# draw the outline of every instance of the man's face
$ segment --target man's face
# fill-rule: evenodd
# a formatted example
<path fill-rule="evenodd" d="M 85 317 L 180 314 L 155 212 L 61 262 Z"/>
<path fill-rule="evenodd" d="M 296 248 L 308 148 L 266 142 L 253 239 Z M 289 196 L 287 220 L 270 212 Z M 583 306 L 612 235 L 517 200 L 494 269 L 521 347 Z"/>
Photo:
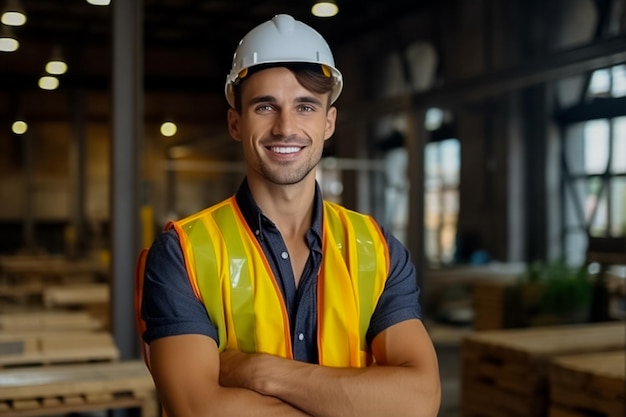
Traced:
<path fill-rule="evenodd" d="M 293 73 L 286 68 L 276 67 L 253 73 L 242 85 L 241 97 L 242 107 L 241 114 L 230 108 L 228 115 L 228 123 L 231 136 L 236 140 L 242 142 L 244 156 L 248 166 L 248 176 L 257 176 L 266 181 L 279 185 L 297 184 L 306 178 L 314 178 L 314 169 L 321 158 L 324 142 L 334 133 L 336 113 L 335 107 L 327 108 L 328 94 L 319 94 L 309 91 L 299 84 Z"/>

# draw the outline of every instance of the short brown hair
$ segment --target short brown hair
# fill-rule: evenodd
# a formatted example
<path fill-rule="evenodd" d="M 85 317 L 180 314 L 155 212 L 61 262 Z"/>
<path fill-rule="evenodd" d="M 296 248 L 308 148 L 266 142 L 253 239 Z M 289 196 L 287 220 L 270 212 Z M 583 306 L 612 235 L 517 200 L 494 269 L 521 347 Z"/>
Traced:
<path fill-rule="evenodd" d="M 240 113 L 242 109 L 241 96 L 241 87 L 247 78 L 256 72 L 273 67 L 284 67 L 291 71 L 297 79 L 298 83 L 308 90 L 318 94 L 330 93 L 336 84 L 336 80 L 332 77 L 325 75 L 321 65 L 305 63 L 282 63 L 278 64 L 263 64 L 252 67 L 249 71 L 245 78 L 239 80 L 233 86 L 235 110 Z M 327 106 L 330 107 L 330 96 L 329 94 Z"/>

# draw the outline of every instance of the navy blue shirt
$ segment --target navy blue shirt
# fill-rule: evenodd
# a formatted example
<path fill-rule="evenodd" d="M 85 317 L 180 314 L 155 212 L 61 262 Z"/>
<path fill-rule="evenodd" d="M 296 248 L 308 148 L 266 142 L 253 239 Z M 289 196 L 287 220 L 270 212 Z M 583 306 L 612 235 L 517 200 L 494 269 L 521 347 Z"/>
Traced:
<path fill-rule="evenodd" d="M 310 253 L 299 283 L 296 287 L 288 251 L 279 231 L 272 221 L 264 215 L 254 201 L 245 179 L 235 197 L 244 217 L 250 228 L 255 234 L 280 285 L 288 313 L 292 338 L 293 356 L 296 360 L 318 364 L 317 331 L 317 276 L 322 260 L 322 228 L 323 204 L 320 188 L 316 187 L 312 224 L 306 235 Z M 217 329 L 211 321 L 203 304 L 195 296 L 187 276 L 181 247 L 176 232 L 172 229 L 159 234 L 151 248 L 147 257 L 142 306 L 142 316 L 148 327 L 142 338 L 148 343 L 163 337 L 184 334 L 201 334 L 209 336 L 219 343 Z M 372 316 L 366 336 L 367 343 L 371 344 L 372 339 L 383 330 L 402 321 L 421 317 L 415 271 L 407 250 L 395 237 L 383 230 L 390 251 L 390 272 L 383 292 Z"/>

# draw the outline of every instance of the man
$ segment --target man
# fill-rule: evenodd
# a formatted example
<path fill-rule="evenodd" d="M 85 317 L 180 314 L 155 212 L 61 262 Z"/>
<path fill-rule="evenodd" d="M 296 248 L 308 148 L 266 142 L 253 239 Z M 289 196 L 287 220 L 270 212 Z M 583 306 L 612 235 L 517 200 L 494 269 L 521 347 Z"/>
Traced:
<path fill-rule="evenodd" d="M 439 408 L 440 390 L 436 355 L 420 318 L 415 272 L 406 249 L 392 236 L 381 230 L 372 218 L 324 201 L 314 175 L 326 141 L 334 133 L 337 110 L 332 105 L 342 89 L 342 80 L 326 41 L 313 29 L 287 15 L 278 15 L 250 31 L 239 44 L 226 83 L 229 131 L 233 139 L 241 143 L 247 167 L 246 179 L 234 197 L 168 226 L 153 244 L 147 257 L 142 313 L 147 329 L 142 337 L 149 344 L 148 361 L 163 406 L 168 416 L 412 416 L 435 417 Z"/>

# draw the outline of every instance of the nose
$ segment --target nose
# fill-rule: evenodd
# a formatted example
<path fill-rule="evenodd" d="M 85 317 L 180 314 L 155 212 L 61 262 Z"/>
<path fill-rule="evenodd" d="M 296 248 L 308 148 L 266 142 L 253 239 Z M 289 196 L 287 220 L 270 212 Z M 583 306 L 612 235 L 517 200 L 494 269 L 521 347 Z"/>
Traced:
<path fill-rule="evenodd" d="M 278 136 L 288 137 L 296 132 L 297 126 L 296 115 L 295 115 L 288 111 L 279 111 L 276 115 L 272 129 L 272 134 Z"/>

